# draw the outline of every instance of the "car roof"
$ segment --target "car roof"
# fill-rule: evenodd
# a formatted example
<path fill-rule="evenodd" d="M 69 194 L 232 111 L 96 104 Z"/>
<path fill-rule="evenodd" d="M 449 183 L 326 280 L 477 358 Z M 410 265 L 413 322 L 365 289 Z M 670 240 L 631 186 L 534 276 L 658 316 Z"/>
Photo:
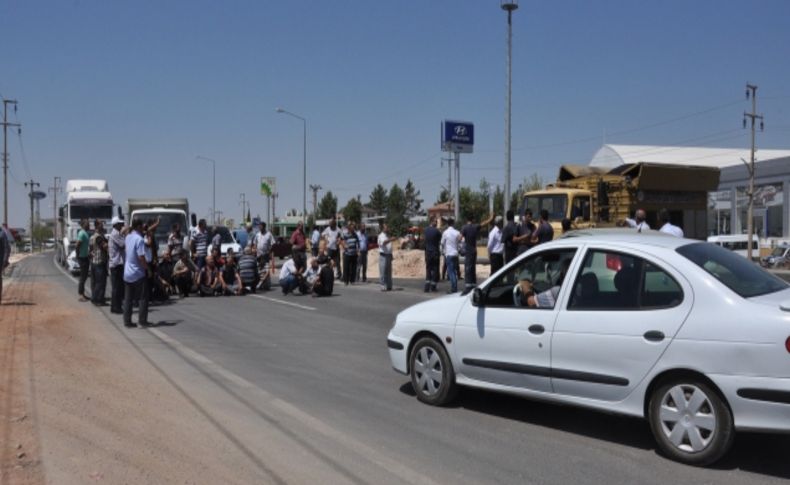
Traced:
<path fill-rule="evenodd" d="M 672 250 L 687 244 L 701 242 L 697 240 L 682 238 L 653 230 L 639 232 L 632 228 L 609 228 L 605 229 L 591 229 L 573 230 L 563 234 L 560 238 L 554 241 L 565 241 L 567 242 L 571 240 L 588 243 L 603 242 L 611 243 L 612 242 L 660 247 Z"/>

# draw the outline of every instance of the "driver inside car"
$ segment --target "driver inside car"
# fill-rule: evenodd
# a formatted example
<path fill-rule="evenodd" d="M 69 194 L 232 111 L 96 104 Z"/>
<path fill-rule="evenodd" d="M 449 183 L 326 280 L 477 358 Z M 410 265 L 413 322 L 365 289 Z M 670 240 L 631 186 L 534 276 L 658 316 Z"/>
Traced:
<path fill-rule="evenodd" d="M 562 284 L 569 268 L 572 258 L 566 258 L 560 262 L 561 267 L 560 273 L 555 282 L 550 288 L 542 292 L 535 293 L 531 281 L 524 279 L 519 281 L 514 290 L 514 303 L 518 306 L 527 306 L 533 308 L 546 308 L 550 309 L 554 307 Z"/>

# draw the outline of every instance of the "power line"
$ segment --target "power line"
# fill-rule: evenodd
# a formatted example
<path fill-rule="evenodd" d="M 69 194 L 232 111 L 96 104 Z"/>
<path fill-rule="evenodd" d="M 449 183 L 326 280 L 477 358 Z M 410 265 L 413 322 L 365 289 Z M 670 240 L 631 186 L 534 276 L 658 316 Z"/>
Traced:
<path fill-rule="evenodd" d="M 381 181 L 391 179 L 407 171 L 425 163 L 435 158 L 441 154 L 441 152 L 438 152 L 430 156 L 404 168 L 392 173 L 389 175 L 377 177 L 376 181 Z M 346 191 L 351 190 L 351 191 L 366 187 L 372 184 L 374 182 L 367 182 L 350 186 L 342 187 L 338 187 L 334 189 L 335 191 L 346 190 Z"/>

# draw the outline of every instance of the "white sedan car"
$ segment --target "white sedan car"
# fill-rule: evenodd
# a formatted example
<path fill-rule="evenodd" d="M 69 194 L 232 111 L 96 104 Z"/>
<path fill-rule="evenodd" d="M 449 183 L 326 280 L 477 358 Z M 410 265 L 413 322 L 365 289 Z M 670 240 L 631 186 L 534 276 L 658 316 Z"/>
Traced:
<path fill-rule="evenodd" d="M 690 464 L 705 465 L 720 459 L 731 446 L 736 429 L 790 433 L 790 285 L 747 260 L 716 245 L 654 233 L 637 233 L 625 230 L 574 231 L 559 239 L 537 246 L 500 270 L 467 296 L 451 295 L 416 305 L 401 312 L 387 338 L 393 368 L 409 376 L 419 400 L 439 406 L 452 400 L 458 384 L 647 418 L 660 450 L 669 457 Z"/>

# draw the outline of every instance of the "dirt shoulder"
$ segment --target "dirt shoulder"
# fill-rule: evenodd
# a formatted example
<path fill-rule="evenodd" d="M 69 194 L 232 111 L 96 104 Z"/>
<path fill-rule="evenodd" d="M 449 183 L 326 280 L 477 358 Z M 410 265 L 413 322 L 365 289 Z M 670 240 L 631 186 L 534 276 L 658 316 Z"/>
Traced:
<path fill-rule="evenodd" d="M 7 288 L 0 309 L 0 360 L 2 367 L 0 390 L 1 484 L 82 483 L 97 481 L 108 483 L 261 483 L 266 482 L 252 463 L 183 395 L 101 314 L 85 303 L 77 303 L 75 295 L 51 276 L 56 271 L 45 257 L 31 257 L 17 267 L 14 280 Z"/>

